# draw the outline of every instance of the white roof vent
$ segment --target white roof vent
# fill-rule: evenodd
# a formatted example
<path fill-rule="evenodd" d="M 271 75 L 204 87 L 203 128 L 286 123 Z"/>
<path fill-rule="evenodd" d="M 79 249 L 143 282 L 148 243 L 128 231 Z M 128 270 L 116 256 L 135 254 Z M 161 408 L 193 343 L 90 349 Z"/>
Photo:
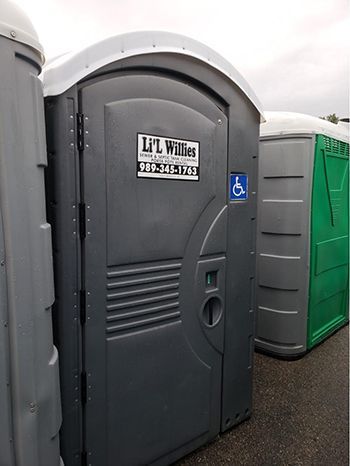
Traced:
<path fill-rule="evenodd" d="M 9 0 L 0 0 L 0 35 L 4 36 L 10 39 L 24 44 L 30 47 L 36 51 L 40 57 L 42 65 L 44 62 L 43 48 L 39 42 L 37 34 L 29 18 L 19 7 Z"/>

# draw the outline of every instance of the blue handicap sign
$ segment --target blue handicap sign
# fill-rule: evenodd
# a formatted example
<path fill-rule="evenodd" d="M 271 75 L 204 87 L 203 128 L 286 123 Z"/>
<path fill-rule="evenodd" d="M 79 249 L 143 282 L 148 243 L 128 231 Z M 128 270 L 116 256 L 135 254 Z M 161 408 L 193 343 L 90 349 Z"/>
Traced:
<path fill-rule="evenodd" d="M 247 200 L 248 198 L 248 175 L 244 174 L 231 174 L 230 177 L 230 200 L 233 201 Z"/>

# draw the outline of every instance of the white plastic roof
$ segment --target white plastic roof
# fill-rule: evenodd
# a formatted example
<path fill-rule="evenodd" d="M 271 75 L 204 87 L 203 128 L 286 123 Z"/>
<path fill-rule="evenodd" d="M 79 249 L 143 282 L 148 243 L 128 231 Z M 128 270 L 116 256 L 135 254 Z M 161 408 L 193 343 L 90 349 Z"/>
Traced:
<path fill-rule="evenodd" d="M 43 48 L 39 42 L 37 34 L 31 22 L 28 17 L 19 7 L 9 0 L 0 0 L 0 35 L 4 36 L 10 39 L 27 45 L 36 51 L 40 58 L 42 65 L 44 62 Z"/>
<path fill-rule="evenodd" d="M 343 127 L 349 130 L 350 129 L 350 125 L 349 121 L 340 120 L 338 123 L 338 125 Z"/>
<path fill-rule="evenodd" d="M 125 34 L 108 38 L 79 51 L 66 54 L 50 61 L 43 71 L 44 96 L 59 95 L 88 75 L 98 69 L 110 63 L 127 57 L 155 53 L 170 53 L 183 54 L 195 58 L 208 64 L 221 72 L 232 80 L 246 95 L 257 109 L 263 118 L 263 112 L 261 104 L 250 86 L 235 68 L 221 56 L 211 49 L 197 41 L 174 33 L 145 31 Z"/>
<path fill-rule="evenodd" d="M 260 137 L 290 134 L 322 134 L 349 143 L 349 129 L 341 125 L 334 124 L 328 121 L 312 116 L 304 114 L 289 112 L 266 111 L 265 114 L 266 122 L 260 125 Z"/>

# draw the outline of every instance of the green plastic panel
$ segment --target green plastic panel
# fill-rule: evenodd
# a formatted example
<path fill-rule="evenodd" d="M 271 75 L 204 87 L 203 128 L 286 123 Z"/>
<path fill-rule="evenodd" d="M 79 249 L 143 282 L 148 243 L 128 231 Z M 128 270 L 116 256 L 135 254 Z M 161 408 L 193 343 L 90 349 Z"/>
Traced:
<path fill-rule="evenodd" d="M 308 349 L 321 341 L 335 330 L 347 322 L 349 311 L 349 297 L 348 293 L 349 281 L 349 144 L 319 134 L 316 138 L 315 158 L 312 195 L 310 281 L 308 333 Z"/>

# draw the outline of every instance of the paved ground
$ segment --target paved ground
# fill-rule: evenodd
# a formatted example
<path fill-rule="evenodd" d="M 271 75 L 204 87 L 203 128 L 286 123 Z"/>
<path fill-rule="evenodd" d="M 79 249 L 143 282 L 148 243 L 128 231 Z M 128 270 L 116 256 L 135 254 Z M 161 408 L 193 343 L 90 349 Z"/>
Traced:
<path fill-rule="evenodd" d="M 177 463 L 177 466 L 201 465 L 214 466 L 221 465 L 246 466 L 349 466 L 348 398 L 349 390 L 348 348 L 349 328 L 345 327 L 300 360 L 291 362 L 278 360 L 259 354 L 255 355 L 254 390 L 254 402 L 252 418 L 224 435 L 209 445 L 193 453 Z"/>

